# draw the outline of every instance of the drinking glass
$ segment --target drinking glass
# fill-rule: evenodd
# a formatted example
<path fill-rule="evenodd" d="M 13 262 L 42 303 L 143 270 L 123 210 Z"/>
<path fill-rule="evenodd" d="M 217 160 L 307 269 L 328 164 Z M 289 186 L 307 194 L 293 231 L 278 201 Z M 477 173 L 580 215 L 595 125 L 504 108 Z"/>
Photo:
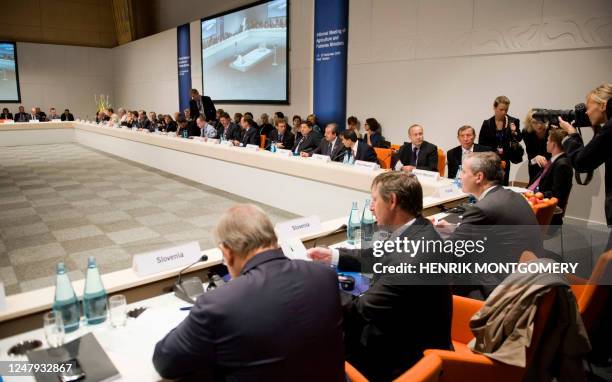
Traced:
<path fill-rule="evenodd" d="M 61 314 L 53 311 L 47 313 L 43 316 L 45 336 L 50 347 L 55 348 L 63 345 L 64 342 L 65 332 L 63 320 Z"/>
<path fill-rule="evenodd" d="M 109 298 L 109 308 L 111 323 L 112 326 L 116 328 L 125 326 L 127 319 L 127 307 L 126 298 L 124 295 L 118 294 L 119 295 L 114 295 Z"/>

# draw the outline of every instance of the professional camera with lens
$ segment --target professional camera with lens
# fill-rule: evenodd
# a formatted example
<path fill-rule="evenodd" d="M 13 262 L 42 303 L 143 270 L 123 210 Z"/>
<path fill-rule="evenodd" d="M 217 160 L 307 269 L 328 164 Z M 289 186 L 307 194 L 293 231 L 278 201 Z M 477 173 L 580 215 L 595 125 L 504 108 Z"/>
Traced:
<path fill-rule="evenodd" d="M 570 122 L 575 127 L 587 127 L 591 126 L 590 120 L 586 114 L 586 105 L 583 103 L 578 103 L 574 109 L 561 110 L 557 110 L 538 108 L 534 108 L 532 118 L 544 123 L 548 123 L 552 125 L 558 126 L 559 121 L 558 118 L 560 117 L 564 120 Z"/>

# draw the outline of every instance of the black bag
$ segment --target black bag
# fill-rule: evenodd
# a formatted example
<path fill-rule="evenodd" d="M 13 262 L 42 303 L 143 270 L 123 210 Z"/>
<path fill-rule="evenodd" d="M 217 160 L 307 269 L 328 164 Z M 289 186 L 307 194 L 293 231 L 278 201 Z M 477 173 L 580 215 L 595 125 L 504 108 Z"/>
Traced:
<path fill-rule="evenodd" d="M 508 155 L 508 159 L 509 159 L 511 163 L 518 164 L 522 162 L 523 161 L 523 157 L 525 152 L 523 147 L 520 143 L 515 141 L 511 141 L 510 144 Z"/>

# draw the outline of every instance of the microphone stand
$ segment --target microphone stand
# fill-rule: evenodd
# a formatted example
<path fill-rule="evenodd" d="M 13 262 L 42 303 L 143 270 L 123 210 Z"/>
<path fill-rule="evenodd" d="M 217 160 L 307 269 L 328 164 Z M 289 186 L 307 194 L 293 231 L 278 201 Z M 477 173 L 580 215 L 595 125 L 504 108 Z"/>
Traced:
<path fill-rule="evenodd" d="M 201 262 L 209 260 L 207 255 L 202 255 L 198 260 L 190 264 L 181 270 L 179 273 L 177 281 L 174 284 L 174 292 L 175 296 L 191 304 L 195 304 L 195 300 L 189 296 L 196 293 L 188 293 L 190 292 L 200 292 L 201 288 L 201 295 L 204 291 L 202 284 L 198 290 L 187 291 L 182 282 L 182 276 L 185 271 L 195 265 Z"/>

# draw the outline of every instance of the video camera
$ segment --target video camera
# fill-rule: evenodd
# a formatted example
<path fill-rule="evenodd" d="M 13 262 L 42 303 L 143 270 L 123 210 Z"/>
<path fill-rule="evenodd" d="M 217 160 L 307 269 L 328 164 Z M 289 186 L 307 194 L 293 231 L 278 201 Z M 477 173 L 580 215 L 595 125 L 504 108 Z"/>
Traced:
<path fill-rule="evenodd" d="M 558 126 L 559 121 L 559 117 L 566 121 L 570 122 L 575 128 L 590 127 L 591 123 L 586 113 L 586 106 L 584 103 L 580 103 L 575 105 L 574 109 L 558 110 L 538 108 L 534 108 L 532 118 L 544 123 L 548 123 L 551 125 Z"/>

